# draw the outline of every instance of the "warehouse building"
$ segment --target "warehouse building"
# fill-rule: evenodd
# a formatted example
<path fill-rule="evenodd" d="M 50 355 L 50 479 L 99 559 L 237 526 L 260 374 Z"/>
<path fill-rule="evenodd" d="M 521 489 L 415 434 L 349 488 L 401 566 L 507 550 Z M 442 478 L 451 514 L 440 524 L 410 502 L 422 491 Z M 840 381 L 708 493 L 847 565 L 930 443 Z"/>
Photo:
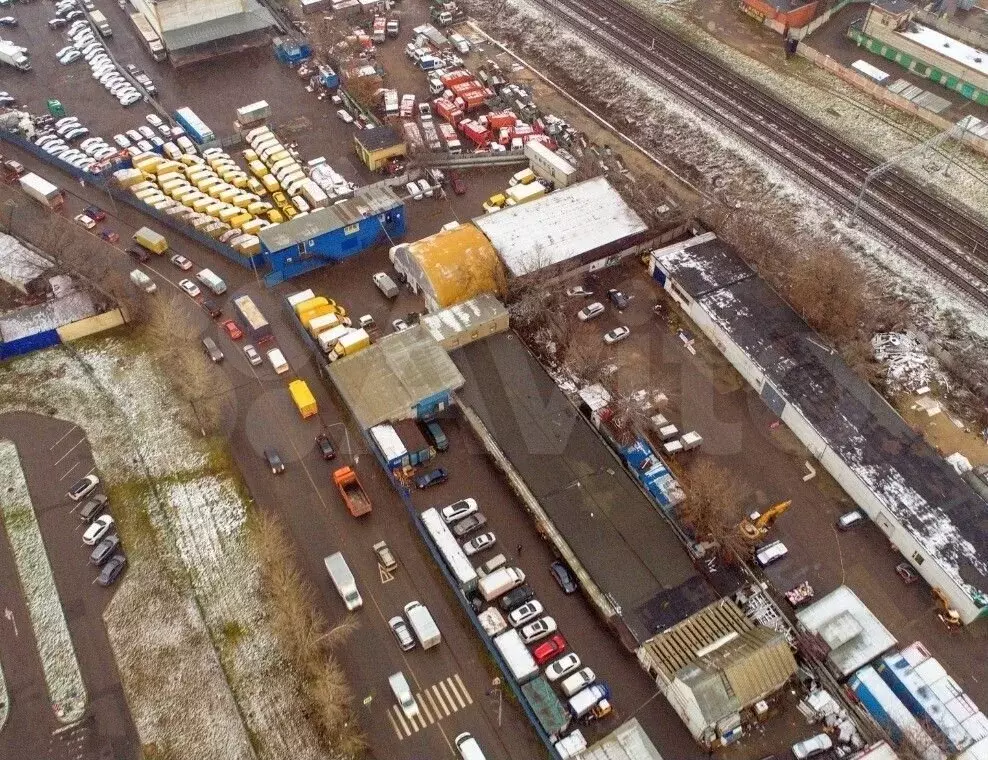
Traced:
<path fill-rule="evenodd" d="M 732 600 L 721 599 L 644 643 L 637 651 L 639 660 L 697 741 L 707 747 L 725 746 L 742 737 L 744 729 L 743 713 L 750 713 L 748 722 L 755 722 L 754 706 L 780 691 L 796 673 L 797 666 L 785 634 L 754 624 Z"/>
<path fill-rule="evenodd" d="M 422 294 L 428 311 L 438 311 L 486 293 L 504 294 L 504 273 L 496 250 L 476 226 L 467 223 L 411 243 L 394 246 L 389 253 L 394 269 L 407 281 L 413 292 Z"/>
<path fill-rule="evenodd" d="M 258 0 L 131 0 L 162 40 L 168 52 L 173 66 L 179 67 L 270 43 L 270 29 L 276 24 L 271 14 Z"/>
<path fill-rule="evenodd" d="M 404 235 L 406 222 L 404 204 L 389 187 L 380 183 L 355 190 L 354 197 L 260 231 L 263 260 L 272 270 L 264 279 L 269 286 L 357 254 L 377 244 Z"/>
<path fill-rule="evenodd" d="M 487 336 L 509 329 L 509 310 L 492 294 L 486 293 L 440 311 L 422 316 L 419 324 L 447 351 L 459 348 Z"/>
<path fill-rule="evenodd" d="M 357 154 L 370 171 L 379 171 L 392 159 L 404 156 L 406 152 L 406 144 L 390 126 L 379 126 L 358 131 L 354 136 L 354 146 Z"/>
<path fill-rule="evenodd" d="M 923 438 L 911 429 L 872 387 L 856 376 L 808 325 L 727 246 L 710 233 L 653 252 L 651 259 L 651 273 L 760 395 L 764 403 L 788 426 L 930 585 L 942 591 L 965 624 L 988 615 L 988 505 Z"/>

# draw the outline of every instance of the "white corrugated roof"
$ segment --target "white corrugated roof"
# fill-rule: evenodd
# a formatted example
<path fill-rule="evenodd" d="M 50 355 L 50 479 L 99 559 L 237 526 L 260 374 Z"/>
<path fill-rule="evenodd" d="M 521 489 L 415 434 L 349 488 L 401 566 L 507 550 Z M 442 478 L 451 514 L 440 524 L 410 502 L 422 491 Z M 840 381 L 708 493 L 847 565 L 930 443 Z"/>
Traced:
<path fill-rule="evenodd" d="M 541 198 L 474 219 L 473 223 L 480 228 L 495 248 L 511 273 L 517 276 L 566 260 L 645 231 L 648 227 L 602 176 L 552 192 Z"/>

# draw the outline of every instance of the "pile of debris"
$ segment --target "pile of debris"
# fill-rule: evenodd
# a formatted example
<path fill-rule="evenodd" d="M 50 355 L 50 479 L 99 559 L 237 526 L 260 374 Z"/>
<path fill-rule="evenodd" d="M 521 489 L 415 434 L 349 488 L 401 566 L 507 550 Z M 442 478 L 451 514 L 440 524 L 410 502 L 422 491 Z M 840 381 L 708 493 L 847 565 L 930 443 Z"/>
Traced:
<path fill-rule="evenodd" d="M 935 359 L 928 354 L 924 343 L 916 333 L 906 332 L 904 333 L 878 333 L 872 339 L 872 346 L 876 360 L 886 366 L 886 381 L 890 391 L 914 391 L 927 386 L 940 379 L 939 366 Z"/>

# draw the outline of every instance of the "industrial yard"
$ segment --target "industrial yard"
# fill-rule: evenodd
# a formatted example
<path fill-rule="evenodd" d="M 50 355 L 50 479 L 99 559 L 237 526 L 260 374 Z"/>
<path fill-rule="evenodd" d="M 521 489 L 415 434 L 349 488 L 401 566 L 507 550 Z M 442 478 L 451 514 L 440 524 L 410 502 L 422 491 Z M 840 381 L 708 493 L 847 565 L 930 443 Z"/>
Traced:
<path fill-rule="evenodd" d="M 199 0 L 10 0 L 0 6 L 0 446 L 11 489 L 1 500 L 0 755 L 96 759 L 335 757 L 595 760 L 988 758 L 988 692 L 977 668 L 988 644 L 988 398 L 985 384 L 988 229 L 982 214 L 988 147 L 981 51 L 988 12 L 965 0 L 919 8 L 904 0 L 647 4 L 558 0 Z"/>

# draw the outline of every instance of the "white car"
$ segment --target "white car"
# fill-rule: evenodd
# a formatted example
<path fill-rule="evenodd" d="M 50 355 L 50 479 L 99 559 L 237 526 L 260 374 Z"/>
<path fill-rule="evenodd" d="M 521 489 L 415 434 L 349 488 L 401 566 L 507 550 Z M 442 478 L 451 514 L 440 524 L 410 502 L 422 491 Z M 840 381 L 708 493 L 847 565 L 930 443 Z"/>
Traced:
<path fill-rule="evenodd" d="M 479 507 L 475 499 L 469 498 L 460 500 L 443 508 L 441 514 L 445 523 L 450 524 L 479 511 Z"/>
<path fill-rule="evenodd" d="M 496 542 L 496 538 L 494 532 L 487 532 L 477 536 L 462 545 L 464 553 L 468 556 L 472 556 L 482 551 L 489 549 L 494 546 Z"/>
<path fill-rule="evenodd" d="M 74 220 L 88 230 L 94 229 L 96 225 L 96 222 L 85 214 L 80 214 L 76 216 L 75 215 Z M 78 156 L 73 158 L 79 158 Z"/>
<path fill-rule="evenodd" d="M 195 298 L 201 295 L 201 292 L 199 288 L 195 283 L 188 279 L 184 279 L 179 281 L 178 285 L 183 291 L 191 297 Z"/>
<path fill-rule="evenodd" d="M 155 135 L 154 130 L 150 126 L 142 125 L 137 128 L 139 133 L 144 137 L 149 139 Z"/>
<path fill-rule="evenodd" d="M 91 493 L 101 483 L 97 475 L 90 474 L 74 484 L 70 489 L 68 496 L 74 501 L 78 501 Z"/>
<path fill-rule="evenodd" d="M 152 113 L 145 116 L 146 121 L 153 127 L 160 127 L 163 123 L 162 119 L 156 114 Z"/>
<path fill-rule="evenodd" d="M 352 116 L 344 109 L 340 109 L 336 112 L 339 119 L 345 123 L 348 124 L 352 123 L 354 120 Z"/>
<path fill-rule="evenodd" d="M 797 743 L 792 746 L 792 752 L 794 757 L 798 760 L 805 760 L 832 749 L 833 745 L 832 741 L 828 735 L 822 733 L 815 736 Z"/>
<path fill-rule="evenodd" d="M 131 90 L 130 92 L 118 98 L 120 104 L 126 107 L 131 105 L 141 100 L 142 96 L 135 90 Z"/>
<path fill-rule="evenodd" d="M 83 542 L 88 545 L 94 545 L 100 541 L 112 528 L 115 523 L 111 515 L 103 515 L 98 518 L 88 527 L 83 535 Z"/>
<path fill-rule="evenodd" d="M 136 130 L 132 129 L 131 130 L 127 130 L 126 134 L 129 139 L 135 143 L 136 143 L 143 139 L 142 135 Z"/>
<path fill-rule="evenodd" d="M 131 146 L 131 142 L 128 137 L 122 134 L 117 134 L 113 136 L 113 141 L 121 148 L 125 149 Z"/>
<path fill-rule="evenodd" d="M 62 56 L 58 57 L 59 62 L 63 65 L 67 65 L 73 63 L 81 57 L 81 53 L 77 50 L 73 50 L 68 53 Z"/>
<path fill-rule="evenodd" d="M 524 626 L 520 630 L 520 634 L 523 640 L 527 644 L 532 644 L 544 638 L 557 631 L 557 625 L 553 617 L 546 616 Z"/>
<path fill-rule="evenodd" d="M 593 295 L 593 291 L 591 291 L 582 286 L 576 286 L 566 290 L 566 295 L 570 297 L 587 297 Z"/>
<path fill-rule="evenodd" d="M 561 678 L 578 669 L 581 665 L 581 661 L 578 655 L 574 653 L 569 653 L 552 662 L 545 669 L 545 675 L 551 683 Z"/>
<path fill-rule="evenodd" d="M 56 57 L 59 58 L 68 53 L 77 50 L 72 46 L 66 46 L 61 49 L 56 53 Z"/>
<path fill-rule="evenodd" d="M 262 362 L 262 358 L 252 344 L 247 344 L 242 348 L 251 366 L 259 366 Z"/>
<path fill-rule="evenodd" d="M 536 618 L 543 613 L 544 609 L 542 604 L 537 600 L 532 600 L 513 610 L 507 617 L 511 625 L 516 628 Z"/>
<path fill-rule="evenodd" d="M 193 263 L 185 257 L 179 254 L 174 254 L 169 259 L 171 263 L 183 271 L 187 271 L 193 268 Z"/>
<path fill-rule="evenodd" d="M 421 190 L 416 182 L 408 182 L 406 185 L 406 189 L 414 200 L 420 200 L 424 197 Z"/>
<path fill-rule="evenodd" d="M 630 329 L 626 326 L 620 326 L 605 333 L 603 339 L 606 344 L 611 345 L 621 341 L 628 337 L 630 334 Z"/>
<path fill-rule="evenodd" d="M 577 315 L 579 320 L 584 321 L 588 321 L 599 316 L 604 313 L 605 308 L 603 304 L 599 302 L 594 302 L 579 311 Z"/>
<path fill-rule="evenodd" d="M 425 178 L 418 180 L 418 186 L 421 191 L 425 197 L 433 197 L 433 188 Z"/>

